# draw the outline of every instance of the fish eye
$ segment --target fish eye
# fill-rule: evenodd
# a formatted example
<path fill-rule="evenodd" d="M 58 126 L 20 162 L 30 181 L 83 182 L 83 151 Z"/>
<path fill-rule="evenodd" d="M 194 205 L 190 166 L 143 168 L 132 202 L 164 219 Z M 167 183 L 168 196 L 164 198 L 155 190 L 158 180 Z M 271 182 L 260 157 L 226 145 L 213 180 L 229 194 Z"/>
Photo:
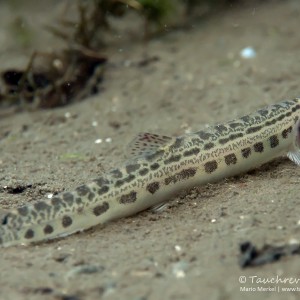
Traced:
<path fill-rule="evenodd" d="M 300 121 L 299 117 L 296 121 L 295 125 L 296 129 L 295 127 L 297 135 L 298 139 L 300 136 Z"/>
<path fill-rule="evenodd" d="M 6 225 L 8 222 L 8 214 L 6 214 L 3 218 L 1 223 L 2 225 Z"/>

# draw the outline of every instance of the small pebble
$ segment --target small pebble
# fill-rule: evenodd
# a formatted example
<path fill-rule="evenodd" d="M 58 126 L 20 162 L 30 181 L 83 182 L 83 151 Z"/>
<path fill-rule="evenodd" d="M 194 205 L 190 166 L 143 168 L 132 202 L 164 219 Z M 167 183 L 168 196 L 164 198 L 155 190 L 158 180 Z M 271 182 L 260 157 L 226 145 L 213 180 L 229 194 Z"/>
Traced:
<path fill-rule="evenodd" d="M 299 245 L 300 243 L 298 239 L 292 238 L 291 238 L 288 243 L 291 245 L 295 245 L 293 244 Z"/>
<path fill-rule="evenodd" d="M 66 112 L 64 116 L 66 117 L 64 118 L 70 118 L 71 117 L 71 113 L 70 112 Z"/>
<path fill-rule="evenodd" d="M 174 245 L 176 246 L 174 247 L 177 252 L 179 252 L 183 249 L 178 245 Z"/>
<path fill-rule="evenodd" d="M 255 52 L 254 48 L 250 47 L 247 47 L 243 49 L 240 52 L 240 56 L 245 59 L 251 59 L 256 57 L 256 50 Z"/>
<path fill-rule="evenodd" d="M 177 278 L 184 278 L 186 275 L 186 271 L 188 268 L 188 263 L 184 261 L 180 261 L 178 262 L 173 264 L 172 267 L 172 271 L 173 275 Z"/>

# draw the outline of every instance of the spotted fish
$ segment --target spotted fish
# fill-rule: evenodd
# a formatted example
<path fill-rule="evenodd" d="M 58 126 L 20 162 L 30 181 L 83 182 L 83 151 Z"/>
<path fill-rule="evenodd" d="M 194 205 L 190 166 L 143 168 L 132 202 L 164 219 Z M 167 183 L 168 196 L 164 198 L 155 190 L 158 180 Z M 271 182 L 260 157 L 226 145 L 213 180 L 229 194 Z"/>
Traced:
<path fill-rule="evenodd" d="M 132 215 L 148 208 L 160 205 L 174 196 L 178 191 L 199 185 L 214 182 L 224 178 L 245 172 L 271 160 L 276 157 L 286 153 L 289 158 L 300 166 L 300 98 L 286 101 L 261 109 L 256 112 L 226 123 L 212 126 L 207 129 L 177 137 L 171 137 L 147 133 L 140 133 L 129 145 L 129 159 L 120 167 L 112 170 L 87 184 L 79 186 L 73 192 L 64 192 L 49 199 L 38 201 L 32 204 L 9 210 L 2 218 L 0 226 L 0 245 L 7 246 L 42 241 L 64 236 L 119 218 Z"/>

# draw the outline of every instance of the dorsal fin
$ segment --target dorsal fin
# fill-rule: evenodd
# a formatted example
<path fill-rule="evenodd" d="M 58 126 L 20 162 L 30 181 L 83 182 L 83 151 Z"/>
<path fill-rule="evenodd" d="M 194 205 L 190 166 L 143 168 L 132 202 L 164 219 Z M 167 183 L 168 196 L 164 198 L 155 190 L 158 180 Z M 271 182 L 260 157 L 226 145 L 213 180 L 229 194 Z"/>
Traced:
<path fill-rule="evenodd" d="M 145 132 L 146 133 L 139 133 L 128 145 L 126 149 L 126 157 L 133 157 L 142 156 L 153 153 L 166 146 L 166 145 L 171 143 L 171 142 L 174 138 L 167 136 L 149 133 Z"/>

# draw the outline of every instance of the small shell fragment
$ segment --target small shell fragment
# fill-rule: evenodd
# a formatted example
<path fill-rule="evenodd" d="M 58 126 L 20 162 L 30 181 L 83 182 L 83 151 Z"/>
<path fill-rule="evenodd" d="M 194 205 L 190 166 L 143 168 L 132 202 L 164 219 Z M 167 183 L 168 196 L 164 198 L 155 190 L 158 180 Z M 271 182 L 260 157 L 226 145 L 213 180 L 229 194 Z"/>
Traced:
<path fill-rule="evenodd" d="M 95 142 L 95 144 L 99 144 L 102 143 L 102 139 L 98 138 L 100 139 L 96 139 Z"/>

